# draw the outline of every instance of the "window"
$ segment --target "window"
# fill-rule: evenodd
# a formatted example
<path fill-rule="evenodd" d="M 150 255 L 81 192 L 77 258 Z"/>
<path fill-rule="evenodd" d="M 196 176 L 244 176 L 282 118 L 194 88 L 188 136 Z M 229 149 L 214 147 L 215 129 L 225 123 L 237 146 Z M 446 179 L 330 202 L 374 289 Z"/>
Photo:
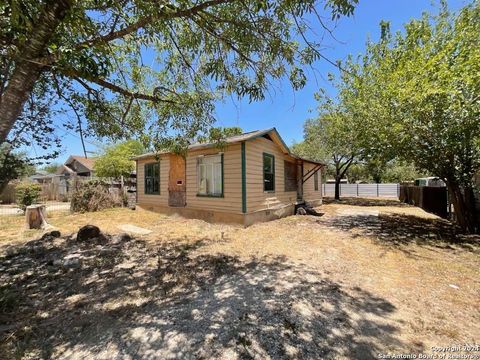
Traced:
<path fill-rule="evenodd" d="M 271 192 L 275 191 L 275 160 L 273 155 L 268 154 L 264 153 L 263 156 L 263 165 L 264 191 L 268 191 Z"/>
<path fill-rule="evenodd" d="M 284 170 L 285 190 L 286 192 L 291 191 L 297 191 L 297 164 L 293 162 L 287 161 L 285 159 L 284 164 Z"/>
<path fill-rule="evenodd" d="M 318 175 L 318 169 L 314 174 L 314 190 L 317 191 L 318 191 L 319 180 Z"/>
<path fill-rule="evenodd" d="M 198 157 L 198 163 L 197 176 L 198 182 L 198 195 L 201 196 L 223 197 L 223 154 L 218 155 L 213 155 Z"/>
<path fill-rule="evenodd" d="M 145 164 L 144 168 L 145 186 L 145 194 L 160 194 L 160 173 L 159 162 Z"/>

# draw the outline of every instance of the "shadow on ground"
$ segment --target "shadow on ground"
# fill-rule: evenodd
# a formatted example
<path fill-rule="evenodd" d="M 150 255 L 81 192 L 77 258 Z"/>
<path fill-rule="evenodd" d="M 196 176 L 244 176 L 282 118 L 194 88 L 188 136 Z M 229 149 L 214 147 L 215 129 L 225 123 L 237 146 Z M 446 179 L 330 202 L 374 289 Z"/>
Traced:
<path fill-rule="evenodd" d="M 0 258 L 0 283 L 5 285 L 0 290 L 0 324 L 1 352 L 9 357 L 52 358 L 193 358 L 297 358 L 310 359 L 342 357 L 355 359 L 375 357 L 377 353 L 392 349 L 408 349 L 397 339 L 397 325 L 387 318 L 397 310 L 391 303 L 359 288 L 347 289 L 306 268 L 291 264 L 284 258 L 254 258 L 248 261 L 225 255 L 196 255 L 195 250 L 209 240 L 204 239 L 192 245 L 165 244 L 155 247 L 138 239 L 114 244 L 80 244 L 71 239 L 35 240 L 10 249 L 7 256 Z M 81 255 L 81 264 L 75 268 L 58 266 L 58 259 L 68 259 L 72 254 Z"/>
<path fill-rule="evenodd" d="M 438 218 L 423 218 L 415 216 L 403 214 L 381 214 L 377 216 L 369 215 L 335 216 L 329 220 L 327 225 L 349 231 L 357 230 L 354 236 L 369 236 L 374 238 L 382 245 L 397 247 L 401 248 L 402 246 L 412 244 L 425 245 L 449 249 L 454 249 L 452 245 L 459 246 L 470 251 L 480 251 L 480 236 L 476 235 L 465 235 L 460 233 L 458 228 L 450 222 L 446 220 Z"/>
<path fill-rule="evenodd" d="M 353 206 L 375 207 L 376 206 L 381 207 L 379 206 L 400 207 L 411 207 L 411 205 L 404 203 L 394 199 L 385 199 L 377 198 L 379 199 L 365 198 L 343 197 L 339 200 L 335 200 L 334 198 L 330 197 L 326 197 L 322 200 L 324 204 L 339 204 Z"/>

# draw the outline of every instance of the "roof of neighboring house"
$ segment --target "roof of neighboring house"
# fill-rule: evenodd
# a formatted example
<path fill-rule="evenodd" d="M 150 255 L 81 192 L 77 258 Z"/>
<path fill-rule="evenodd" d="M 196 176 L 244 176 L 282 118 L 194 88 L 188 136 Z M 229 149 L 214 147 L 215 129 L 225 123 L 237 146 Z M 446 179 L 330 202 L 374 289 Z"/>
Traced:
<path fill-rule="evenodd" d="M 93 171 L 96 158 L 87 158 L 83 156 L 75 155 L 71 155 L 67 160 L 65 163 L 65 165 L 71 164 L 73 161 L 77 161 L 78 162 L 88 169 Z"/>
<path fill-rule="evenodd" d="M 75 172 L 67 166 L 63 164 L 61 164 L 57 169 L 56 174 L 64 174 L 62 173 L 66 172 L 70 174 L 72 174 Z"/>
<path fill-rule="evenodd" d="M 316 164 L 320 165 L 324 165 L 323 163 L 299 157 L 291 153 L 290 150 L 281 137 L 276 128 L 269 128 L 269 129 L 250 131 L 252 132 L 246 132 L 241 134 L 228 137 L 224 139 L 224 142 L 228 144 L 232 144 L 246 141 L 255 139 L 259 137 L 262 137 L 268 134 L 272 139 L 275 142 L 281 147 L 284 153 L 289 155 L 297 159 Z M 214 142 L 209 143 L 196 143 L 189 145 L 188 150 L 190 151 L 213 147 L 218 144 Z M 137 160 L 151 157 L 156 155 L 169 153 L 169 151 L 162 151 L 158 152 L 152 152 L 133 157 L 132 158 L 133 160 Z"/>

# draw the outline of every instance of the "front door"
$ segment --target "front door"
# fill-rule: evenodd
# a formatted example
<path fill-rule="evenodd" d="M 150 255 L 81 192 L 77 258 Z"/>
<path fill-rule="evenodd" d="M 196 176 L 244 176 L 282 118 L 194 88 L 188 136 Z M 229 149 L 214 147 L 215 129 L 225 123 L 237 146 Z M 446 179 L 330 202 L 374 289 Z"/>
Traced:
<path fill-rule="evenodd" d="M 169 192 L 169 206 L 176 207 L 184 207 L 186 204 L 186 162 L 184 157 L 180 155 L 170 154 L 169 157 L 170 162 L 169 179 L 169 184 L 168 188 Z"/>

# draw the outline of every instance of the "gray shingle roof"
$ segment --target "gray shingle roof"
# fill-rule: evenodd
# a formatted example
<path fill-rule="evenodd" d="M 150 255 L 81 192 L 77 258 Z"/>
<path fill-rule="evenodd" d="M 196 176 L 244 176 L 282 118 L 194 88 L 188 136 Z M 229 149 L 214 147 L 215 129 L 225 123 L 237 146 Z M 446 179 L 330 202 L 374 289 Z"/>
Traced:
<path fill-rule="evenodd" d="M 323 164 L 319 162 L 301 158 L 290 153 L 288 146 L 284 143 L 277 130 L 273 126 L 273 128 L 252 131 L 243 133 L 239 135 L 235 135 L 224 139 L 224 143 L 231 144 L 251 140 L 273 132 L 277 135 L 280 141 L 285 148 L 287 153 L 291 155 L 292 157 L 309 162 L 319 164 Z M 213 147 L 217 144 L 214 142 L 210 143 L 194 143 L 189 146 L 187 150 L 194 150 L 208 148 Z M 132 158 L 133 160 L 137 160 L 151 157 L 157 155 L 169 153 L 169 151 L 162 151 L 158 152 L 152 152 L 133 157 Z"/>

